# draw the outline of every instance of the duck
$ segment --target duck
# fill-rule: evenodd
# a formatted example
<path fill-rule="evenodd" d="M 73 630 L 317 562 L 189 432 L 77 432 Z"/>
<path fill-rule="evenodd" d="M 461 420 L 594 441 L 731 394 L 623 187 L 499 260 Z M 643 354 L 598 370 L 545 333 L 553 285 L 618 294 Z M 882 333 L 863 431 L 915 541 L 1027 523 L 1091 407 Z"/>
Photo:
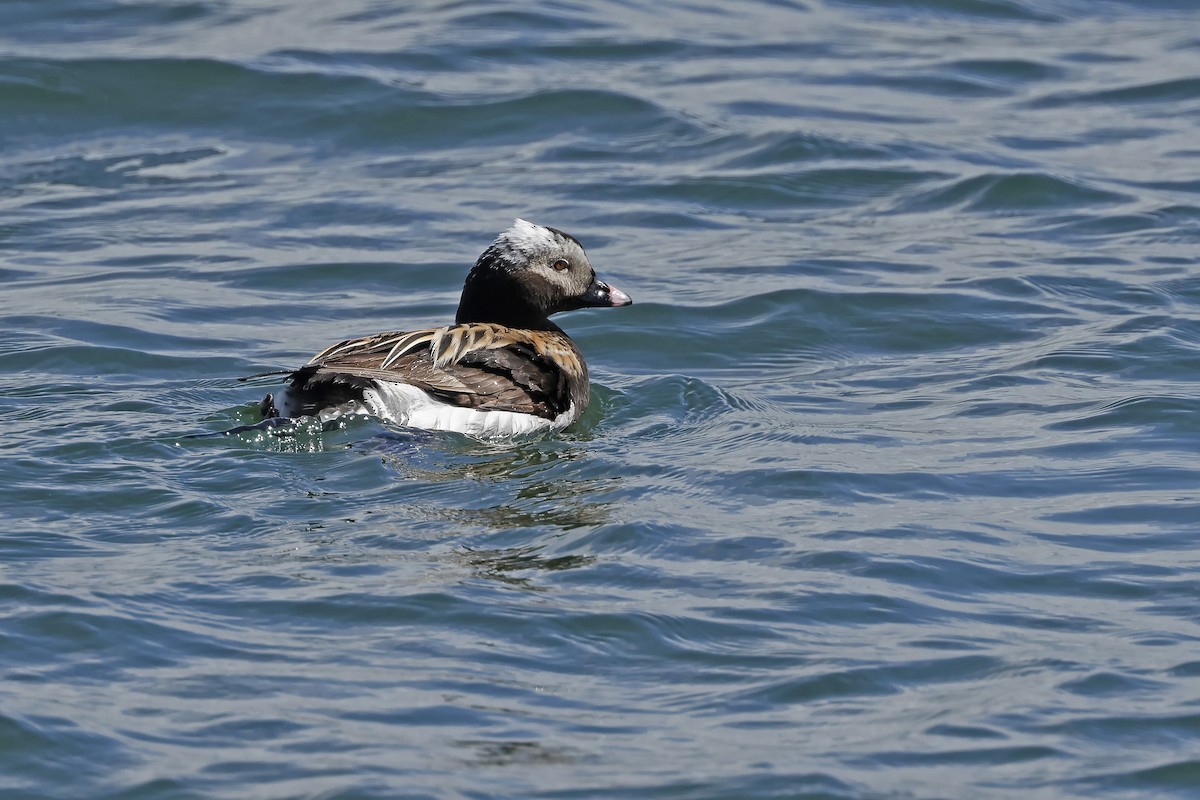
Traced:
<path fill-rule="evenodd" d="M 285 388 L 262 399 L 260 409 L 266 422 L 312 416 L 326 422 L 348 414 L 366 414 L 400 427 L 459 432 L 483 439 L 562 430 L 576 422 L 588 407 L 590 396 L 588 367 L 577 345 L 549 316 L 576 309 L 625 307 L 633 303 L 629 295 L 598 278 L 580 241 L 561 230 L 518 219 L 483 251 L 466 276 L 453 325 L 412 331 L 392 331 L 342 341 L 321 351 L 298 369 L 267 374 L 286 375 Z"/>

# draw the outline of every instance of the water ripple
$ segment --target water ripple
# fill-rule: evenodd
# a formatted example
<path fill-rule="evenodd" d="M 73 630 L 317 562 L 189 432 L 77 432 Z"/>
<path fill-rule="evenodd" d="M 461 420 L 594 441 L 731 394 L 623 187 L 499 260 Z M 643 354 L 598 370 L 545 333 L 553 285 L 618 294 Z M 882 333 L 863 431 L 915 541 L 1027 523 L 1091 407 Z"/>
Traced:
<path fill-rule="evenodd" d="M 598 798 L 1191 797 L 1197 777 L 1195 551 L 1200 323 L 1196 8 L 1183 0 L 951 0 L 553 5 L 147 2 L 0 3 L 0 337 L 2 694 L 0 784 L 19 797 L 483 797 Z M 240 384 L 238 376 L 294 365 L 346 336 L 446 323 L 472 259 L 516 215 L 570 230 L 636 305 L 561 316 L 591 366 L 592 404 L 579 425 L 564 434 L 503 443 L 396 429 L 368 419 L 258 427 L 257 402 L 275 379 Z"/>

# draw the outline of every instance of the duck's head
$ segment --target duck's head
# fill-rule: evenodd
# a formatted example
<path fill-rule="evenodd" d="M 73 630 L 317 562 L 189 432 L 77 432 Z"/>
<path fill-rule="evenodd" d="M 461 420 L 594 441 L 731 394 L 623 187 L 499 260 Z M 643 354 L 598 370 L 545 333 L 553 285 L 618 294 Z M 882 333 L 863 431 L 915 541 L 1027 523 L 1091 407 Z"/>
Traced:
<path fill-rule="evenodd" d="M 547 319 L 552 314 L 587 307 L 617 307 L 629 305 L 633 302 L 625 293 L 598 279 L 581 244 L 572 236 L 556 229 L 517 219 L 509 229 L 500 234 L 478 259 L 466 279 L 456 319 L 456 323 L 491 322 L 514 327 L 537 329 L 551 326 Z"/>

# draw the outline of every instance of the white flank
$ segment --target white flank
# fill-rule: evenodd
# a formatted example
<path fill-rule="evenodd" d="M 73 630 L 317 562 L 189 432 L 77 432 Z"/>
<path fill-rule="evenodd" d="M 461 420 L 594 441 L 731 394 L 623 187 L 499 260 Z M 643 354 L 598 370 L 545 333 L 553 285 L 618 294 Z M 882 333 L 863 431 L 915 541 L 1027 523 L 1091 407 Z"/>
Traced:
<path fill-rule="evenodd" d="M 372 415 L 397 426 L 457 432 L 481 438 L 501 438 L 541 432 L 554 432 L 565 429 L 576 417 L 574 404 L 553 420 L 529 414 L 497 410 L 482 411 L 457 407 L 438 401 L 415 386 L 390 382 L 376 384 L 375 388 L 364 390 L 362 402 L 353 401 L 334 407 L 322 409 L 316 416 L 324 423 L 348 415 Z M 274 404 L 280 416 L 290 418 L 300 417 L 300 409 L 293 403 L 288 386 L 275 395 Z"/>
<path fill-rule="evenodd" d="M 416 387 L 398 383 L 379 383 L 375 388 L 364 390 L 364 406 L 369 413 L 386 421 L 402 426 L 431 430 L 453 431 L 481 438 L 504 437 L 541 432 L 562 430 L 574 420 L 574 405 L 552 421 L 534 415 L 500 410 L 482 411 L 457 407 L 436 400 Z"/>

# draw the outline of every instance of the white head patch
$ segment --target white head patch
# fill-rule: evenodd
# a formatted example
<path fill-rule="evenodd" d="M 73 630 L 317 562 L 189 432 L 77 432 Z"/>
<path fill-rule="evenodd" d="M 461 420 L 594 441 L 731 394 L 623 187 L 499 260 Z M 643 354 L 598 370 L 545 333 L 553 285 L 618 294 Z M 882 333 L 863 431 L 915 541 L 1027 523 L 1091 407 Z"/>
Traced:
<path fill-rule="evenodd" d="M 528 259 L 552 249 L 559 249 L 563 245 L 549 228 L 517 218 L 511 227 L 499 235 L 493 245 L 501 249 L 516 251 Z"/>

